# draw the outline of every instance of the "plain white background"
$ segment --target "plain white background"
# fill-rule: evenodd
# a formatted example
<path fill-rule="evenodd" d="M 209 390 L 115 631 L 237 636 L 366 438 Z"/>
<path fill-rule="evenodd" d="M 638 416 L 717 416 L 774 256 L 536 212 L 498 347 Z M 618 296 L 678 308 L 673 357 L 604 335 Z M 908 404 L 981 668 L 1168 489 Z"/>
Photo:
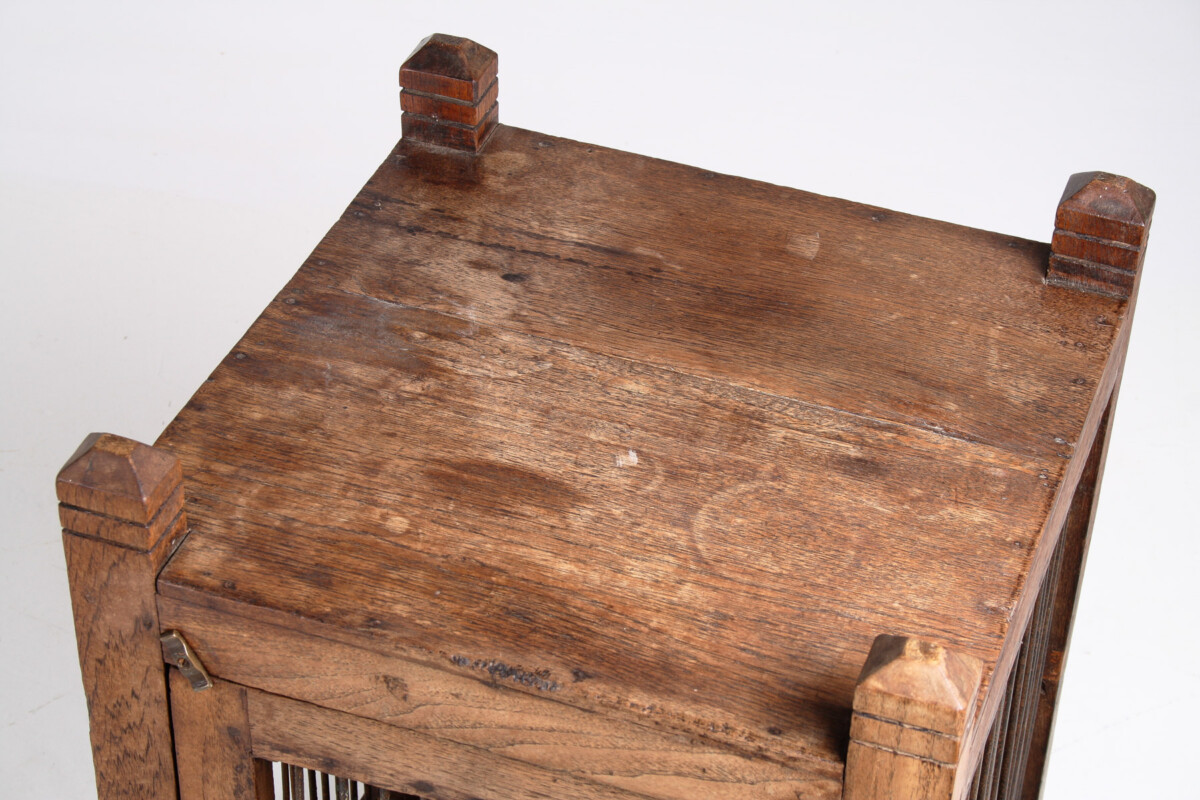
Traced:
<path fill-rule="evenodd" d="M 0 482 L 4 525 L 0 543 L 0 770 L 8 795 L 94 797 L 86 723 L 53 495 L 53 476 L 86 432 L 103 429 L 151 442 L 325 232 L 399 136 L 396 68 L 420 38 L 436 30 L 470 37 L 500 52 L 502 122 L 1046 242 L 1061 189 L 1069 173 L 1099 168 L 1128 175 L 1158 190 L 1159 202 L 1056 733 L 1046 795 L 1049 799 L 1198 797 L 1193 768 L 1199 685 L 1196 486 L 1200 272 L 1196 263 L 1200 124 L 1200 5 L 1194 2 L 974 3 L 655 3 L 143 2 L 74 3 L 46 0 L 0 3 Z"/>

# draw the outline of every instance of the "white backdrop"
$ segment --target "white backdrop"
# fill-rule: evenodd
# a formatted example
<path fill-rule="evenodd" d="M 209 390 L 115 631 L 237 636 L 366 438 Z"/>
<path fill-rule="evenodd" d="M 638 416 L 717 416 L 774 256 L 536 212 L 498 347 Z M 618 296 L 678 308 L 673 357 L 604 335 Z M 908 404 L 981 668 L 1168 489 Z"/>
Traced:
<path fill-rule="evenodd" d="M 1200 5 L 1194 2 L 794 3 L 789 4 L 428 2 L 6 2 L 0 3 L 0 486 L 3 506 L 0 642 L 0 771 L 8 795 L 94 797 L 86 726 L 52 486 L 54 474 L 87 431 L 108 430 L 151 442 L 326 231 L 399 136 L 396 67 L 424 35 L 438 31 L 471 37 L 500 52 L 502 122 L 1043 241 L 1067 175 L 1096 168 L 1126 174 L 1158 190 L 1159 202 L 1055 739 L 1046 798 L 1200 797 L 1190 768 L 1199 698 L 1196 482 L 1200 279 L 1192 245 L 1199 221 L 1197 143 L 1200 137 Z"/>

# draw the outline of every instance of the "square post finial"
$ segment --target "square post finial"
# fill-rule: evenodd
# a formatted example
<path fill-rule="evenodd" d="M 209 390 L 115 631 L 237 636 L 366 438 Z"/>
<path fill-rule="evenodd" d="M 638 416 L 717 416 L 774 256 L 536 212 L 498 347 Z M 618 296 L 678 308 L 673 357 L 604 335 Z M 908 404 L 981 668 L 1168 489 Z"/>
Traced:
<path fill-rule="evenodd" d="M 468 39 L 434 33 L 425 39 L 401 66 L 399 78 L 401 87 L 402 127 L 404 138 L 434 145 L 476 153 L 481 151 L 498 121 L 498 57 L 495 52 Z"/>
<path fill-rule="evenodd" d="M 1152 190 L 1128 178 L 1104 172 L 1083 172 L 1070 176 L 1057 209 L 1047 276 L 1048 283 L 1124 298 L 1130 297 L 1142 263 L 1156 197 Z"/>
<path fill-rule="evenodd" d="M 856 686 L 846 767 L 844 797 L 849 800 L 952 800 L 969 778 L 960 767 L 966 730 L 973 713 L 982 675 L 982 664 L 974 657 L 950 651 L 935 643 L 904 636 L 882 635 L 875 639 Z"/>

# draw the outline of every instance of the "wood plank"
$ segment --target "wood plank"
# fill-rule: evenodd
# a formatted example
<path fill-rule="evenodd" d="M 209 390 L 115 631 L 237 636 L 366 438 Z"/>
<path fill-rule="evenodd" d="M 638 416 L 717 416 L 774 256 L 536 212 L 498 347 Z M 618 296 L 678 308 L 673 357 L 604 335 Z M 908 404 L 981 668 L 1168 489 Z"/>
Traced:
<path fill-rule="evenodd" d="M 412 305 L 803 400 L 1032 453 L 1062 453 L 1061 442 L 1074 442 L 1124 307 L 1115 299 L 1078 296 L 1043 284 L 1048 248 L 1038 244 L 501 126 L 483 156 L 472 160 L 400 144 L 309 259 L 301 279 L 304 285 L 329 284 L 391 302 Z"/>
<path fill-rule="evenodd" d="M 922 630 L 970 654 L 994 661 L 1064 460 L 1041 461 L 901 425 L 874 421 L 358 296 L 288 290 L 258 323 L 271 344 L 245 342 L 162 438 L 184 460 L 189 476 L 189 514 L 205 545 L 180 552 L 160 578 L 160 593 L 198 603 L 227 599 L 238 613 L 400 653 L 432 653 L 465 675 L 499 669 L 515 687 L 621 715 L 656 720 L 741 746 L 840 758 L 854 679 L 878 630 Z M 350 358 L 358 342 L 383 337 L 389 343 Z"/>
<path fill-rule="evenodd" d="M 721 778 L 718 762 L 711 778 L 688 781 L 653 773 L 653 764 L 626 762 L 610 776 L 596 776 L 597 782 L 579 780 L 565 772 L 538 768 L 522 762 L 352 715 L 336 712 L 255 690 L 247 691 L 254 753 L 259 758 L 286 762 L 432 800 L 514 800 L 520 798 L 599 800 L 635 800 L 640 797 L 679 800 L 758 800 L 783 797 L 805 800 L 830 797 L 825 788 L 785 781 L 755 785 L 732 785 Z"/>
<path fill-rule="evenodd" d="M 791 766 L 741 753 L 700 739 L 592 714 L 551 699 L 513 690 L 501 678 L 457 675 L 437 666 L 359 648 L 164 598 L 159 607 L 167 624 L 185 629 L 210 671 L 231 681 L 333 710 L 352 714 L 572 776 L 663 797 L 683 796 L 700 784 L 730 794 L 747 794 L 750 786 L 776 793 L 789 786 L 805 797 L 838 797 L 842 766 L 836 762 Z"/>

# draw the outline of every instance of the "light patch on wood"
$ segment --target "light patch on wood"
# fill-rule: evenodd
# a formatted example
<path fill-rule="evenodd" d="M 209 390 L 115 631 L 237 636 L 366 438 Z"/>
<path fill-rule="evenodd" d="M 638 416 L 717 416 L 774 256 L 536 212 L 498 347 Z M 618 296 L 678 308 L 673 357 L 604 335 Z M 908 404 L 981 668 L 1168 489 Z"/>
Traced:
<path fill-rule="evenodd" d="M 618 467 L 634 466 L 638 464 L 639 460 L 636 451 L 630 449 L 625 453 L 620 453 L 615 456 L 615 460 Z"/>
<path fill-rule="evenodd" d="M 815 259 L 819 250 L 820 242 L 820 232 L 805 234 L 793 234 L 789 236 L 787 246 L 788 251 L 805 259 L 810 261 Z"/>

